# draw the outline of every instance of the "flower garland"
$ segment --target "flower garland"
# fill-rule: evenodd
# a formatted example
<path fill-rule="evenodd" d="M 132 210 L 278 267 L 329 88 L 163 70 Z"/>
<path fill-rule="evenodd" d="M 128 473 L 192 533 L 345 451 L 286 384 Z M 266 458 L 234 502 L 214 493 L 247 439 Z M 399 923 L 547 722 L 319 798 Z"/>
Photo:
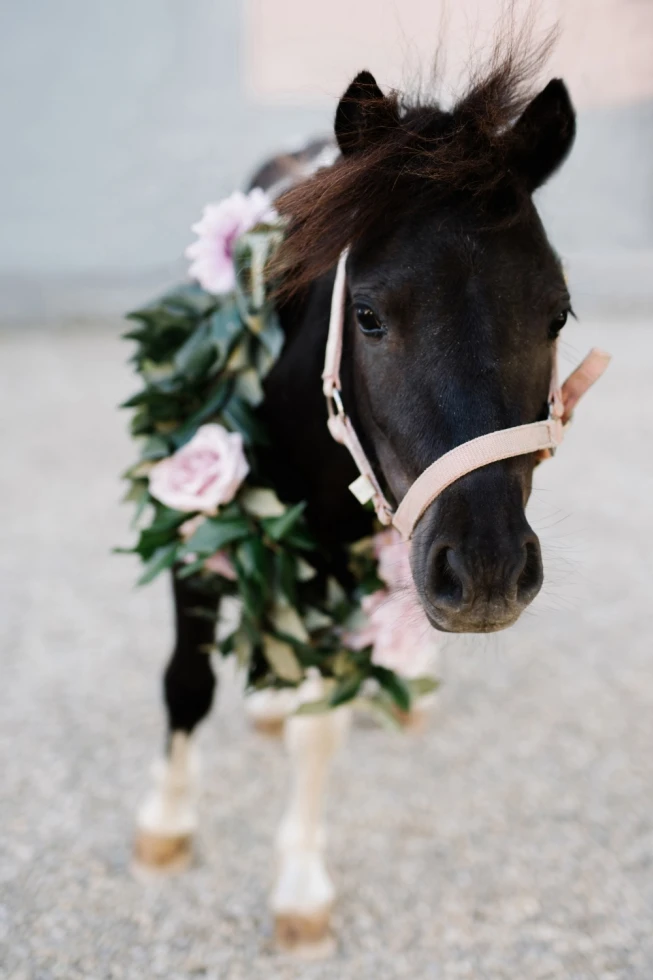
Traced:
<path fill-rule="evenodd" d="M 352 545 L 337 572 L 313 536 L 305 516 L 305 504 L 285 505 L 278 497 L 263 465 L 266 429 L 257 410 L 263 399 L 262 382 L 282 351 L 284 336 L 266 292 L 265 269 L 284 232 L 267 196 L 258 189 L 245 196 L 239 192 L 207 210 L 194 229 L 200 238 L 186 250 L 196 282 L 182 285 L 146 307 L 128 315 L 138 325 L 125 335 L 137 345 L 132 361 L 145 386 L 122 406 L 133 409 L 131 433 L 141 441 L 140 460 L 124 474 L 131 486 L 126 498 L 135 502 L 139 537 L 133 549 L 146 565 L 138 584 L 145 584 L 169 567 L 203 595 L 239 597 L 237 620 L 226 636 L 220 631 L 216 646 L 223 655 L 236 654 L 251 687 L 298 685 L 314 667 L 327 679 L 325 700 L 302 708 L 311 711 L 337 706 L 362 694 L 387 717 L 409 710 L 412 697 L 434 689 L 436 681 L 421 675 L 427 672 L 431 632 L 412 586 L 407 549 L 395 533 L 386 531 Z"/>

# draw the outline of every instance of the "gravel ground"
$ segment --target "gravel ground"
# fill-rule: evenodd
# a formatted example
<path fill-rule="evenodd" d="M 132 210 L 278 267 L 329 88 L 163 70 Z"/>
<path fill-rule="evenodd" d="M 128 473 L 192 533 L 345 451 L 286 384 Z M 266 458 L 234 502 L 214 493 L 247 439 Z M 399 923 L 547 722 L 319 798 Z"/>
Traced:
<path fill-rule="evenodd" d="M 332 960 L 305 964 L 279 956 L 271 948 L 266 896 L 272 873 L 272 838 L 284 803 L 287 772 L 281 747 L 247 730 L 235 678 L 225 669 L 220 707 L 202 729 L 206 783 L 198 862 L 185 876 L 143 884 L 129 874 L 133 816 L 163 730 L 159 675 L 172 638 L 166 583 L 134 591 L 135 562 L 108 554 L 112 544 L 129 542 L 127 510 L 119 508 L 117 475 L 132 459 L 124 422 L 112 408 L 131 389 L 115 324 L 5 330 L 0 337 L 0 497 L 5 515 L 0 563 L 1 644 L 0 736 L 0 977 L 15 980 L 146 980 L 151 977 L 244 980 L 387 978 L 502 980 L 650 980 L 653 975 L 653 677 L 650 670 L 653 527 L 652 393 L 653 330 L 644 321 L 568 327 L 568 353 L 577 357 L 593 342 L 612 349 L 617 358 L 601 387 L 589 395 L 563 450 L 538 473 L 532 520 L 544 539 L 548 584 L 530 612 L 506 635 L 446 641 L 442 659 L 443 688 L 426 735 L 397 735 L 359 725 L 335 771 L 329 808 L 330 862 L 340 895 L 335 918 L 339 947 Z"/>

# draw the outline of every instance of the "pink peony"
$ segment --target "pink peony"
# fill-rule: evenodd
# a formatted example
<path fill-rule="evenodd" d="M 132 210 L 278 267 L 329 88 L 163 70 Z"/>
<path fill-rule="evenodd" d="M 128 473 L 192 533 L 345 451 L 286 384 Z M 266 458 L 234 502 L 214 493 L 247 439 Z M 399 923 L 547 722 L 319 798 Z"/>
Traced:
<path fill-rule="evenodd" d="M 183 512 L 199 511 L 206 514 L 214 514 L 219 506 L 232 500 L 249 471 L 249 467 L 244 454 L 242 438 L 239 433 L 230 433 L 220 424 L 208 424 L 200 427 L 193 438 L 172 456 L 159 462 L 150 472 L 149 481 L 150 494 L 165 505 Z"/>
<path fill-rule="evenodd" d="M 266 193 L 261 188 L 255 188 L 247 194 L 237 191 L 217 204 L 210 204 L 205 207 L 201 220 L 191 227 L 198 236 L 198 240 L 190 245 L 185 252 L 186 257 L 192 260 L 189 271 L 192 278 L 196 279 L 206 291 L 217 295 L 228 293 L 235 288 L 235 274 L 233 260 L 234 245 L 238 238 L 257 224 L 263 222 L 272 222 L 278 217 Z"/>

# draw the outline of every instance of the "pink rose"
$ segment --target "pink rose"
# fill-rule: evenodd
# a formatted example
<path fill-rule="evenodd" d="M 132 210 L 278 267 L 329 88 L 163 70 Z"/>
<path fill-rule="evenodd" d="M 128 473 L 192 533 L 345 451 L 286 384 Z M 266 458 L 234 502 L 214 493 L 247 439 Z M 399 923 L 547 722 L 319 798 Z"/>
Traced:
<path fill-rule="evenodd" d="M 149 487 L 150 494 L 165 505 L 183 512 L 199 511 L 208 514 L 215 514 L 218 507 L 232 500 L 249 471 L 249 467 L 244 454 L 242 438 L 239 433 L 230 433 L 220 424 L 207 424 L 200 427 L 193 438 L 172 456 L 159 462 L 150 472 Z"/>
<path fill-rule="evenodd" d="M 198 236 L 198 240 L 190 245 L 185 252 L 186 257 L 192 260 L 189 271 L 192 278 L 196 279 L 205 290 L 214 294 L 228 293 L 235 288 L 235 277 L 233 254 L 235 243 L 238 238 L 257 224 L 263 222 L 271 223 L 278 217 L 269 198 L 261 188 L 255 188 L 247 194 L 237 191 L 217 204 L 210 204 L 205 207 L 201 220 L 191 227 Z"/>
<path fill-rule="evenodd" d="M 179 527 L 179 533 L 183 541 L 189 540 L 198 529 L 206 520 L 205 516 L 201 514 L 197 514 L 197 515 L 183 522 Z"/>
<path fill-rule="evenodd" d="M 432 669 L 432 654 L 435 641 L 432 627 L 428 621 L 414 589 L 404 589 L 393 592 L 378 593 L 369 617 L 370 625 L 374 632 L 372 655 L 371 659 L 373 664 L 389 669 L 406 678 L 415 678 L 429 674 Z"/>
<path fill-rule="evenodd" d="M 237 580 L 237 574 L 232 563 L 227 554 L 223 551 L 218 551 L 213 555 L 206 559 L 203 568 L 220 576 L 226 579 L 233 581 Z"/>
<path fill-rule="evenodd" d="M 374 535 L 374 548 L 378 563 L 378 574 L 382 581 L 391 589 L 407 587 L 413 587 L 412 573 L 410 566 L 410 542 L 404 542 L 396 529 L 388 529 Z"/>
<path fill-rule="evenodd" d="M 343 639 L 350 648 L 359 650 L 372 645 L 372 663 L 391 670 L 408 679 L 429 675 L 433 670 L 433 656 L 437 643 L 434 632 L 424 612 L 411 579 L 410 585 L 391 589 L 382 589 L 362 599 L 362 608 L 367 618 L 366 624 L 361 628 L 343 635 Z"/>

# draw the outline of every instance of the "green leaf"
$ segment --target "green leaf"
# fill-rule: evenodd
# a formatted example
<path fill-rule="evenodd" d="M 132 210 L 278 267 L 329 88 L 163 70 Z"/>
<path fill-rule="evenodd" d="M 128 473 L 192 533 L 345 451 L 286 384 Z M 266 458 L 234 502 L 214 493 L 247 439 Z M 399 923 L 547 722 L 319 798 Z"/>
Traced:
<path fill-rule="evenodd" d="M 183 549 L 183 554 L 194 553 L 210 556 L 228 544 L 248 536 L 251 531 L 247 522 L 244 518 L 226 520 L 222 520 L 214 518 L 207 518 L 200 526 L 186 543 Z"/>
<path fill-rule="evenodd" d="M 165 439 L 157 435 L 149 436 L 142 449 L 141 454 L 141 460 L 154 460 L 163 458 L 170 455 L 170 450 Z"/>
<path fill-rule="evenodd" d="M 276 604 L 269 614 L 270 620 L 278 633 L 285 634 L 288 638 L 303 644 L 309 641 L 310 637 L 302 618 L 296 609 L 292 606 L 285 604 Z"/>
<path fill-rule="evenodd" d="M 237 396 L 231 396 L 223 409 L 223 416 L 228 425 L 242 435 L 244 443 L 249 446 L 256 445 L 264 446 L 269 445 L 268 435 L 264 427 L 255 415 L 249 405 Z"/>
<path fill-rule="evenodd" d="M 234 390 L 237 396 L 253 407 L 260 405 L 264 398 L 264 394 L 258 374 L 254 368 L 250 368 L 240 372 L 236 380 Z"/>
<path fill-rule="evenodd" d="M 216 350 L 211 340 L 208 322 L 204 322 L 198 325 L 187 340 L 176 352 L 174 358 L 174 364 L 177 371 L 182 374 L 190 381 L 194 381 L 206 374 L 216 357 Z"/>
<path fill-rule="evenodd" d="M 294 712 L 295 715 L 310 715 L 321 714 L 331 709 L 332 706 L 328 698 L 323 698 L 314 701 L 302 703 Z"/>
<path fill-rule="evenodd" d="M 251 488 L 244 491 L 241 496 L 241 502 L 244 510 L 257 518 L 272 517 L 278 517 L 285 513 L 286 507 L 282 504 L 274 490 L 265 488 Z"/>
<path fill-rule="evenodd" d="M 153 522 L 150 526 L 149 530 L 154 531 L 158 531 L 176 528 L 189 518 L 190 514 L 159 504 L 158 504 Z"/>
<path fill-rule="evenodd" d="M 296 549 L 306 551 L 314 551 L 318 549 L 319 545 L 315 537 L 310 533 L 306 527 L 302 524 L 291 529 L 284 537 L 284 544 Z"/>
<path fill-rule="evenodd" d="M 149 561 L 156 551 L 167 544 L 178 543 L 177 528 L 189 516 L 178 511 L 159 505 L 152 522 L 150 526 L 141 530 L 138 542 L 133 550 L 139 554 L 145 561 Z"/>
<path fill-rule="evenodd" d="M 270 554 L 259 537 L 247 537 L 238 547 L 237 557 L 246 575 L 253 577 L 262 585 L 266 586 L 270 584 Z"/>
<path fill-rule="evenodd" d="M 294 563 L 292 555 L 288 552 L 284 550 L 280 550 L 275 556 L 276 575 L 278 588 L 281 593 L 293 607 L 297 605 L 297 598 L 296 581 L 294 571 Z"/>
<path fill-rule="evenodd" d="M 411 693 L 413 699 L 427 695 L 437 690 L 440 686 L 440 681 L 432 677 L 424 676 L 407 680 L 406 683 Z"/>
<path fill-rule="evenodd" d="M 183 426 L 171 434 L 171 440 L 177 449 L 190 440 L 199 426 L 208 419 L 218 414 L 230 396 L 233 385 L 232 379 L 226 378 L 218 383 L 211 393 L 204 405 L 189 417 Z"/>
<path fill-rule="evenodd" d="M 239 666 L 246 669 L 249 665 L 251 660 L 254 648 L 254 644 L 244 629 L 239 629 L 232 636 L 233 650 L 236 655 Z"/>
<path fill-rule="evenodd" d="M 264 634 L 263 641 L 263 649 L 265 657 L 276 675 L 281 679 L 295 684 L 303 679 L 303 671 L 291 645 L 269 634 Z"/>
<path fill-rule="evenodd" d="M 300 582 L 304 582 L 312 580 L 317 574 L 317 570 L 301 557 L 297 557 L 295 560 L 297 577 Z"/>
<path fill-rule="evenodd" d="M 132 528 L 135 528 L 150 500 L 147 484 L 139 481 L 133 484 L 128 498 L 133 501 L 136 505 L 133 517 L 131 523 Z"/>
<path fill-rule="evenodd" d="M 216 297 L 206 292 L 196 283 L 182 283 L 146 306 L 138 309 L 127 314 L 127 319 L 149 323 L 175 314 L 179 317 L 196 319 L 204 316 L 217 302 Z"/>
<path fill-rule="evenodd" d="M 338 682 L 329 699 L 329 703 L 331 707 L 336 707 L 353 699 L 358 693 L 365 675 L 360 672 L 355 672 Z"/>
<path fill-rule="evenodd" d="M 275 541 L 280 541 L 285 538 L 297 523 L 301 517 L 306 507 L 306 502 L 304 501 L 290 508 L 282 515 L 276 518 L 267 518 L 262 520 L 262 524 L 267 534 Z"/>
<path fill-rule="evenodd" d="M 221 365 L 225 364 L 236 343 L 244 332 L 245 328 L 239 316 L 238 311 L 234 303 L 229 303 L 218 309 L 213 313 L 208 322 L 207 335 L 216 351 Z"/>
<path fill-rule="evenodd" d="M 252 578 L 247 577 L 236 558 L 234 563 L 238 573 L 238 590 L 244 604 L 245 610 L 250 618 L 254 623 L 258 623 L 265 607 L 265 592 L 260 582 Z"/>
<path fill-rule="evenodd" d="M 176 575 L 177 578 L 183 580 L 191 577 L 202 572 L 204 568 L 205 557 L 203 557 L 191 562 L 186 562 L 177 570 Z"/>
<path fill-rule="evenodd" d="M 276 314 L 272 313 L 266 317 L 264 328 L 257 333 L 258 339 L 274 362 L 279 358 L 285 342 L 285 335 Z"/>
<path fill-rule="evenodd" d="M 304 612 L 304 622 L 310 633 L 324 629 L 333 625 L 333 619 L 317 608 L 308 605 Z"/>
<path fill-rule="evenodd" d="M 155 578 L 159 573 L 173 565 L 177 557 L 178 543 L 174 542 L 163 547 L 158 548 L 147 563 L 143 573 L 136 584 L 140 586 L 147 584 Z"/>
<path fill-rule="evenodd" d="M 406 712 L 410 711 L 411 705 L 411 692 L 405 681 L 394 672 L 383 667 L 373 665 L 370 672 L 378 681 L 381 686 L 390 696 L 401 711 Z"/>
<path fill-rule="evenodd" d="M 164 300 L 167 304 L 178 307 L 198 318 L 204 317 L 216 304 L 216 297 L 206 291 L 196 282 L 181 284 L 165 295 Z"/>
<path fill-rule="evenodd" d="M 382 725 L 387 729 L 394 732 L 402 732 L 402 725 L 397 715 L 394 701 L 382 690 L 377 696 L 360 698 L 360 702 L 363 707 L 367 706 L 377 718 Z"/>

